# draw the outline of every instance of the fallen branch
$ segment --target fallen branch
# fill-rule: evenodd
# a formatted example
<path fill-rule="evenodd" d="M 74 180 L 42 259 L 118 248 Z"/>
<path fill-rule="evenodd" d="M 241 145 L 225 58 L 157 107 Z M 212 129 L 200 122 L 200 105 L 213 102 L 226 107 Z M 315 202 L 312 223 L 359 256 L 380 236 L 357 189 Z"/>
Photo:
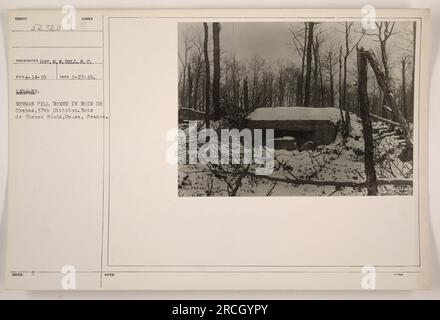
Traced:
<path fill-rule="evenodd" d="M 269 181 L 287 183 L 297 185 L 308 185 L 325 186 L 346 187 L 359 188 L 363 188 L 367 186 L 367 182 L 341 181 L 316 180 L 296 179 L 284 178 L 269 176 L 257 175 L 248 172 L 244 176 L 252 176 L 258 178 L 265 179 Z M 409 179 L 377 179 L 377 185 L 385 185 L 408 186 L 413 186 L 413 181 Z"/>
<path fill-rule="evenodd" d="M 365 56 L 374 72 L 378 83 L 383 93 L 384 97 L 385 106 L 389 107 L 396 116 L 404 135 L 406 141 L 408 146 L 412 149 L 413 145 L 412 136 L 412 132 L 408 123 L 402 114 L 399 107 L 396 103 L 391 88 L 388 77 L 387 77 L 385 72 L 382 70 L 377 58 L 372 50 L 366 51 L 361 48 L 361 54 Z"/>
<path fill-rule="evenodd" d="M 400 124 L 396 122 L 390 120 L 376 115 L 370 113 L 369 115 L 374 119 L 384 122 L 388 123 L 392 125 L 399 126 L 400 128 Z"/>

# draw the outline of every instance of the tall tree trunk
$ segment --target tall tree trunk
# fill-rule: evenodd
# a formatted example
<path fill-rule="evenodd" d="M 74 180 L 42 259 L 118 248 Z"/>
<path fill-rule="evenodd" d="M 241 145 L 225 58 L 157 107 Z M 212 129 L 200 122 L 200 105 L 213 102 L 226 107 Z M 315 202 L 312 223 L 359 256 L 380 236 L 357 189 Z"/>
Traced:
<path fill-rule="evenodd" d="M 296 96 L 295 102 L 296 106 L 301 106 L 302 103 L 301 102 L 302 89 L 301 80 L 301 75 L 298 75 L 297 78 Z"/>
<path fill-rule="evenodd" d="M 403 115 L 407 121 L 408 119 L 407 111 L 406 94 L 406 81 L 405 77 L 406 69 L 406 62 L 405 58 L 403 58 L 401 64 L 402 62 L 402 73 L 401 78 L 402 76 L 401 91 L 401 108 Z"/>
<path fill-rule="evenodd" d="M 249 111 L 249 98 L 248 85 L 248 81 L 246 77 L 243 81 L 243 95 L 244 111 L 247 112 Z"/>
<path fill-rule="evenodd" d="M 220 25 L 217 21 L 212 24 L 213 28 L 213 86 L 213 91 L 212 89 L 213 97 L 214 120 L 218 120 L 221 118 L 220 101 L 220 37 L 219 39 L 220 31 Z"/>
<path fill-rule="evenodd" d="M 234 107 L 238 107 L 239 103 L 239 83 L 237 80 L 237 64 L 235 56 L 233 58 L 233 81 L 232 79 L 233 85 L 233 101 Z"/>
<path fill-rule="evenodd" d="M 285 78 L 284 71 L 282 70 L 280 70 L 278 80 L 278 94 L 279 92 L 278 99 L 278 104 L 281 108 L 282 107 L 284 106 L 285 88 Z"/>
<path fill-rule="evenodd" d="M 325 107 L 325 88 L 324 86 L 322 72 L 321 66 L 320 64 L 319 70 L 320 88 L 320 103 L 321 107 Z"/>
<path fill-rule="evenodd" d="M 314 107 L 318 106 L 318 99 L 319 94 L 318 81 L 318 68 L 319 66 L 318 61 L 318 57 L 317 44 L 315 40 L 312 47 L 313 51 L 313 88 L 312 93 L 313 91 L 312 98 L 312 104 Z"/>
<path fill-rule="evenodd" d="M 188 108 L 193 108 L 192 104 L 192 100 L 193 82 L 193 76 L 191 68 L 191 66 L 189 63 L 187 73 L 188 81 L 187 94 Z"/>
<path fill-rule="evenodd" d="M 273 93 L 274 89 L 272 88 L 274 88 L 273 81 L 273 76 L 271 76 L 269 80 L 269 107 L 273 107 Z"/>
<path fill-rule="evenodd" d="M 201 99 L 203 108 L 205 108 L 206 95 L 206 90 L 205 92 L 206 84 L 206 78 L 204 75 L 202 78 L 202 92 L 201 96 L 202 95 Z M 207 113 L 205 111 L 205 120 L 206 118 Z M 207 109 L 203 109 L 205 110 Z"/>
<path fill-rule="evenodd" d="M 319 82 L 320 98 L 320 106 L 323 107 L 324 107 L 324 86 L 323 82 L 322 69 L 320 53 L 320 47 L 319 43 L 318 36 L 316 36 L 316 50 L 318 69 Z"/>
<path fill-rule="evenodd" d="M 383 89 L 380 89 L 379 96 L 380 110 L 380 116 L 384 118 L 388 117 L 387 116 L 387 111 L 384 107 L 385 103 L 384 94 L 382 90 Z"/>
<path fill-rule="evenodd" d="M 299 106 L 303 106 L 304 102 L 304 81 L 305 61 L 307 44 L 308 32 L 308 25 L 305 21 L 304 26 L 304 39 L 301 63 L 301 73 L 299 77 L 299 81 L 296 105 Z"/>
<path fill-rule="evenodd" d="M 388 84 L 392 83 L 391 82 L 390 67 L 389 68 L 387 49 L 387 42 L 389 38 L 393 33 L 395 22 L 389 23 L 391 22 L 381 22 L 378 26 L 378 39 L 380 46 L 380 51 L 382 63 L 382 73 L 384 77 L 384 81 Z M 397 116 L 394 111 L 391 115 L 394 119 L 394 120 L 398 121 Z M 386 93 L 384 96 L 386 104 Z M 390 108 L 392 106 L 387 106 Z M 387 114 L 387 112 L 384 113 Z"/>
<path fill-rule="evenodd" d="M 371 121 L 369 113 L 369 106 L 367 86 L 368 75 L 367 74 L 367 60 L 362 48 L 357 50 L 358 84 L 358 97 L 360 109 L 360 116 L 362 122 L 365 154 L 364 159 L 368 195 L 377 195 L 377 182 L 374 159 L 374 145 L 373 138 Z"/>
<path fill-rule="evenodd" d="M 205 117 L 206 125 L 209 126 L 210 116 L 210 64 L 208 52 L 208 36 L 209 38 L 208 29 L 208 25 L 205 21 L 203 24 L 204 28 L 204 51 L 205 73 Z"/>
<path fill-rule="evenodd" d="M 307 57 L 306 64 L 306 72 L 305 85 L 304 102 L 304 106 L 309 108 L 310 104 L 310 88 L 311 78 L 312 56 L 313 41 L 314 37 L 313 35 L 314 29 L 314 22 L 309 22 L 308 25 L 308 35 L 307 48 L 306 59 Z"/>
<path fill-rule="evenodd" d="M 330 52 L 328 56 L 329 64 L 329 72 L 330 90 L 330 105 L 331 107 L 335 107 L 335 99 L 334 86 L 334 82 L 333 63 L 333 58 L 331 52 Z"/>
<path fill-rule="evenodd" d="M 342 98 L 342 46 L 340 46 L 339 59 L 339 68 L 338 87 L 339 107 L 341 120 L 341 124 L 344 129 L 345 127 L 345 119 L 343 111 Z"/>
<path fill-rule="evenodd" d="M 186 93 L 186 85 L 187 77 L 186 75 L 188 54 L 189 48 L 188 43 L 188 39 L 185 39 L 184 44 L 185 42 L 185 49 L 183 61 L 181 61 L 182 65 L 182 70 L 183 68 L 182 75 L 182 90 L 179 98 L 181 106 L 181 107 L 185 107 L 186 102 L 187 104 Z"/>
<path fill-rule="evenodd" d="M 342 96 L 342 108 L 345 112 L 345 123 L 344 121 L 345 129 L 345 135 L 349 135 L 348 134 L 350 130 L 350 124 L 351 119 L 350 118 L 350 114 L 347 105 L 347 63 L 348 57 L 349 56 L 345 55 L 343 61 L 343 75 Z"/>
<path fill-rule="evenodd" d="M 347 105 L 347 64 L 348 58 L 351 52 L 350 49 L 349 42 L 349 38 L 351 25 L 347 22 L 345 22 L 345 53 L 343 59 L 343 80 L 342 103 L 342 108 L 345 112 L 344 130 L 345 130 L 344 134 L 346 137 L 349 133 L 351 129 L 351 121 L 350 116 L 349 109 Z"/>
<path fill-rule="evenodd" d="M 412 69 L 411 90 L 411 100 L 409 106 L 409 121 L 413 122 L 414 110 L 415 89 L 415 69 L 416 49 L 416 22 L 413 22 L 413 50 Z"/>
<path fill-rule="evenodd" d="M 380 41 L 381 54 L 383 67 L 385 78 L 388 82 L 389 76 L 389 72 L 388 57 L 386 48 L 386 44 L 387 40 L 384 40 Z"/>
<path fill-rule="evenodd" d="M 200 81 L 201 71 L 201 58 L 199 54 L 197 61 L 197 65 L 195 82 L 194 85 L 193 102 L 197 110 L 199 110 L 199 92 Z"/>

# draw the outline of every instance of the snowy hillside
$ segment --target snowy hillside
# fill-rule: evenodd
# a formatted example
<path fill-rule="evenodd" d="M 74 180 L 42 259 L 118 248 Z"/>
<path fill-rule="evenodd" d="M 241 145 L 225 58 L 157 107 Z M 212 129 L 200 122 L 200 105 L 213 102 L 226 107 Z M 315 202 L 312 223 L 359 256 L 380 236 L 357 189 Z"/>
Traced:
<path fill-rule="evenodd" d="M 243 196 L 326 196 L 355 195 L 366 195 L 366 189 L 362 185 L 365 180 L 365 175 L 363 155 L 364 145 L 360 120 L 355 114 L 351 114 L 352 131 L 345 141 L 339 134 L 335 142 L 329 145 L 321 145 L 311 150 L 303 151 L 295 150 L 289 151 L 281 149 L 275 151 L 275 169 L 272 175 L 265 177 L 251 174 L 252 169 L 242 165 L 226 165 L 222 166 L 202 165 L 179 165 L 179 196 L 226 196 L 230 195 Z M 393 125 L 376 120 L 373 124 L 373 136 L 375 144 L 375 162 L 377 179 L 383 182 L 379 186 L 379 195 L 412 195 L 412 185 L 411 181 L 413 169 L 412 161 L 406 159 L 404 152 L 405 144 L 400 132 Z M 397 181 L 388 185 L 386 181 Z"/>

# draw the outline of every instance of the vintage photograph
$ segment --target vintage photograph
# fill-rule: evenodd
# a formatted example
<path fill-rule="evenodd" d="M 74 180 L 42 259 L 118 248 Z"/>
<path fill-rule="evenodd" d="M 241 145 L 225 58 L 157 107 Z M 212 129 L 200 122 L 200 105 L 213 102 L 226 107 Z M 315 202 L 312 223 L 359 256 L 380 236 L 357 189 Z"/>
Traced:
<path fill-rule="evenodd" d="M 413 195 L 413 155 L 415 80 L 416 24 L 412 21 L 379 21 L 357 21 L 335 22 L 206 22 L 178 24 L 178 137 L 179 141 L 178 196 L 352 196 Z"/>

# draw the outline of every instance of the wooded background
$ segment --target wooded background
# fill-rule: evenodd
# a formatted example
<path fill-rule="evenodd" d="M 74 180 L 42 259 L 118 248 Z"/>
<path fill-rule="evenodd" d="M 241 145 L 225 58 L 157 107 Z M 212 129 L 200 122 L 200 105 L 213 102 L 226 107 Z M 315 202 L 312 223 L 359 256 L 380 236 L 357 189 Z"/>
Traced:
<path fill-rule="evenodd" d="M 364 30 L 359 22 L 345 22 L 265 23 L 179 23 L 179 108 L 188 108 L 205 113 L 206 120 L 218 120 L 232 112 L 248 112 L 260 107 L 292 107 L 296 106 L 317 107 L 339 107 L 346 127 L 350 125 L 348 111 L 360 115 L 357 87 L 358 72 L 357 67 L 356 47 L 363 47 L 372 53 L 372 57 L 378 64 L 391 91 L 394 102 L 407 122 L 413 122 L 415 34 L 415 22 L 404 22 L 377 21 L 372 29 Z M 385 94 L 375 74 L 371 71 L 368 75 L 368 85 L 367 89 L 371 114 L 392 121 L 399 122 L 399 117 L 386 102 Z"/>

